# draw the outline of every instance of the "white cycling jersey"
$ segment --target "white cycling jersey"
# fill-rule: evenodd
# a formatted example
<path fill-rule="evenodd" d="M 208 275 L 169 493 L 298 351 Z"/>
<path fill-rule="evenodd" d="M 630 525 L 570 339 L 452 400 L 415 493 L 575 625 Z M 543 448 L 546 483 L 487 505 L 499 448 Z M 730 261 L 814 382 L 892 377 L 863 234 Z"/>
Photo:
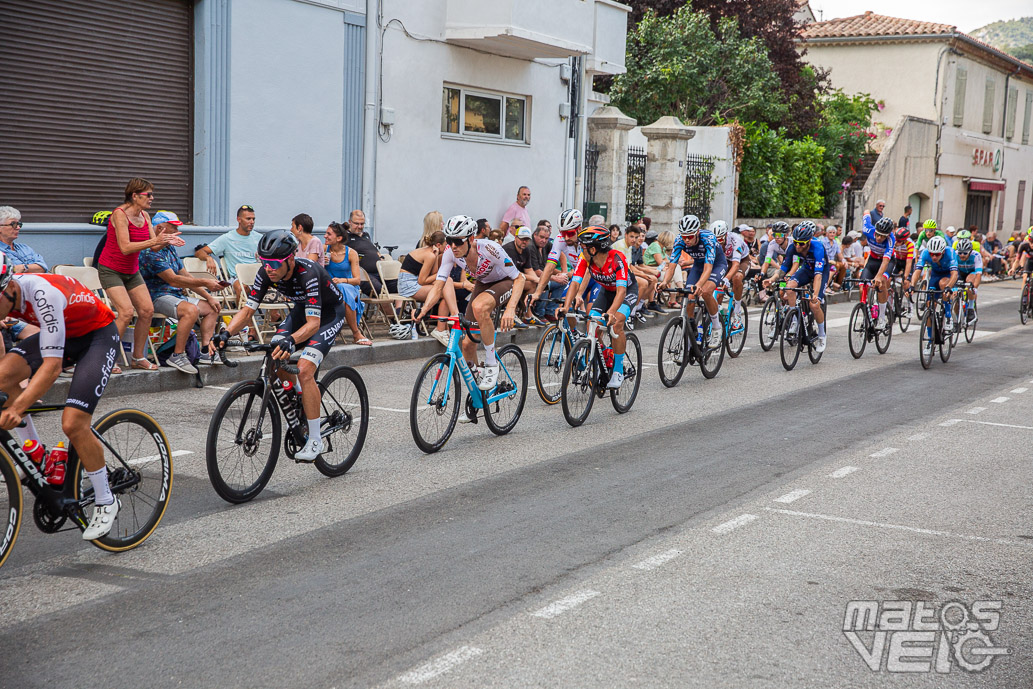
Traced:
<path fill-rule="evenodd" d="M 748 260 L 749 252 L 749 248 L 746 242 L 739 234 L 730 232 L 726 234 L 724 246 L 723 247 L 728 262 Z"/>
<path fill-rule="evenodd" d="M 520 274 L 510 257 L 498 243 L 485 239 L 475 239 L 471 250 L 476 252 L 476 266 L 471 266 L 467 259 L 455 256 L 452 247 L 448 247 L 442 256 L 442 262 L 436 277 L 439 282 L 447 280 L 454 266 L 458 265 L 472 275 L 473 281 L 489 284 L 505 279 L 516 279 Z"/>
<path fill-rule="evenodd" d="M 567 272 L 574 271 L 579 261 L 581 252 L 579 247 L 574 245 L 569 245 L 561 235 L 554 242 L 551 250 L 548 256 L 547 261 L 555 264 L 559 270 L 560 255 L 567 255 Z"/>

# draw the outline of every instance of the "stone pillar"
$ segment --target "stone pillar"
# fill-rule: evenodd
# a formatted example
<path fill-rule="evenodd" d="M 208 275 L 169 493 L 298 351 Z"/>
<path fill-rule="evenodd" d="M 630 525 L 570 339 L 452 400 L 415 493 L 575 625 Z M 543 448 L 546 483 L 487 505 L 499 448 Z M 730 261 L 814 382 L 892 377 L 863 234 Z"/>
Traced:
<path fill-rule="evenodd" d="M 688 153 L 688 142 L 696 133 L 674 116 L 665 116 L 640 130 L 648 140 L 647 153 L 645 195 L 645 214 L 652 219 L 651 228 L 660 232 L 668 230 L 675 231 L 679 220 L 683 217 L 686 172 L 685 163 Z"/>
<path fill-rule="evenodd" d="M 608 224 L 621 224 L 625 223 L 627 190 L 628 131 L 636 126 L 636 120 L 625 115 L 615 106 L 606 106 L 599 109 L 587 119 L 588 135 L 589 142 L 597 147 L 598 155 L 594 201 L 608 203 Z"/>

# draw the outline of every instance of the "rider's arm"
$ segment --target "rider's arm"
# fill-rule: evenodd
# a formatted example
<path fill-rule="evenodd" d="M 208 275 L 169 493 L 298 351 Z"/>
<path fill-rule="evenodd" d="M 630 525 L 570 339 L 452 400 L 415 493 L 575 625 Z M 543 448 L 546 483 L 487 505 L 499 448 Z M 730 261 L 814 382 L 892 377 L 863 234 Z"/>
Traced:
<path fill-rule="evenodd" d="M 30 406 L 45 395 L 61 373 L 65 346 L 66 333 L 64 310 L 67 304 L 67 299 L 59 290 L 48 283 L 41 285 L 34 285 L 32 289 L 22 289 L 22 299 L 34 302 L 33 308 L 37 314 L 50 312 L 53 320 L 39 331 L 39 348 L 43 363 L 31 377 L 27 386 L 7 407 L 22 416 Z"/>
<path fill-rule="evenodd" d="M 432 289 L 425 299 L 418 317 L 421 318 L 433 308 L 441 298 L 442 292 L 445 292 L 445 298 L 450 314 L 457 314 L 458 310 L 453 290 L 444 290 L 445 283 L 449 278 L 455 263 L 454 254 L 450 247 L 444 251 Z"/>
<path fill-rule="evenodd" d="M 253 285 L 249 290 L 244 304 L 238 313 L 234 315 L 226 329 L 230 335 L 236 334 L 247 324 L 258 309 L 270 286 L 270 282 L 266 273 L 266 269 L 263 265 L 258 271 Z"/>

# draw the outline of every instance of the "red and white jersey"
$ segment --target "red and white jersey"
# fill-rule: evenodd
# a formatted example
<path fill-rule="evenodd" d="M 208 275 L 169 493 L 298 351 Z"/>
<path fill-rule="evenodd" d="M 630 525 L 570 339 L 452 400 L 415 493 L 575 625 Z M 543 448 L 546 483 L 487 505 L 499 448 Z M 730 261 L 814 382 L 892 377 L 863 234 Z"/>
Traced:
<path fill-rule="evenodd" d="M 40 327 L 40 350 L 43 357 L 62 357 L 66 339 L 81 336 L 108 325 L 115 320 L 115 314 L 95 294 L 80 282 L 70 277 L 50 274 L 17 274 L 13 278 L 21 288 L 21 302 L 10 312 L 10 316 Z"/>
<path fill-rule="evenodd" d="M 436 277 L 437 281 L 445 281 L 449 276 L 454 266 L 458 265 L 468 272 L 476 283 L 490 284 L 507 278 L 515 280 L 520 274 L 509 256 L 498 243 L 485 239 L 475 239 L 469 253 L 465 259 L 455 256 L 452 247 L 448 247 L 442 256 L 442 261 Z"/>
<path fill-rule="evenodd" d="M 608 253 L 606 259 L 601 267 L 582 256 L 577 265 L 572 281 L 579 284 L 589 272 L 593 280 L 601 285 L 603 289 L 613 292 L 619 287 L 636 286 L 636 281 L 628 266 L 627 259 L 621 251 L 611 249 Z"/>
<path fill-rule="evenodd" d="M 552 248 L 547 258 L 547 262 L 555 263 L 557 271 L 559 269 L 560 257 L 564 254 L 567 258 L 567 271 L 574 271 L 581 256 L 581 251 L 578 245 L 574 244 L 568 244 L 561 234 L 553 243 Z"/>

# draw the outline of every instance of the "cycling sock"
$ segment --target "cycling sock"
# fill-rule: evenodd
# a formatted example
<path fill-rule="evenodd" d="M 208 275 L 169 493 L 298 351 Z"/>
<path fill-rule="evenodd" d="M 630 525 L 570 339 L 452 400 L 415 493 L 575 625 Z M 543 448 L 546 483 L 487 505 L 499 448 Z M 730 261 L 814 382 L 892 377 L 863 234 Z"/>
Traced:
<path fill-rule="evenodd" d="M 819 337 L 826 337 L 826 325 L 824 321 L 817 324 L 817 329 Z"/>
<path fill-rule="evenodd" d="M 495 345 L 494 343 L 489 344 L 484 342 L 485 358 L 485 366 L 497 366 L 498 364 L 496 356 Z"/>
<path fill-rule="evenodd" d="M 110 489 L 106 466 L 96 471 L 86 471 L 94 490 L 95 498 L 95 504 L 99 506 L 110 505 L 115 501 Z"/>
<path fill-rule="evenodd" d="M 719 328 L 720 327 L 719 318 L 719 314 L 714 314 L 710 316 L 712 322 L 712 326 L 715 328 Z"/>
<path fill-rule="evenodd" d="M 320 431 L 321 419 L 319 418 L 307 420 L 308 426 L 308 437 L 309 441 L 315 438 L 320 438 Z"/>
<path fill-rule="evenodd" d="M 623 370 L 624 354 L 614 354 L 614 361 L 613 372 L 623 374 Z"/>
<path fill-rule="evenodd" d="M 31 415 L 26 415 L 24 418 L 25 427 L 16 429 L 23 443 L 29 440 L 33 440 L 37 442 L 42 442 L 35 428 Z"/>

